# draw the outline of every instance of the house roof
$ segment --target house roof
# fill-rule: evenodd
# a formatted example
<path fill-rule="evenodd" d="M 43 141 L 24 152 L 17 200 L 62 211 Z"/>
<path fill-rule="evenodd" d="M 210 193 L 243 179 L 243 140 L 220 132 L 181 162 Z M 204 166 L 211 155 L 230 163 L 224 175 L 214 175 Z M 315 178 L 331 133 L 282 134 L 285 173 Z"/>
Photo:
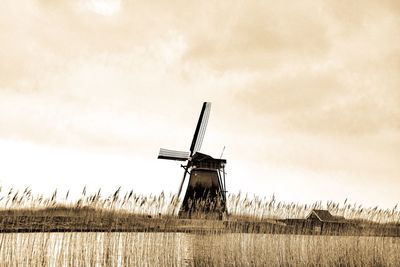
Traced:
<path fill-rule="evenodd" d="M 327 210 L 323 210 L 313 209 L 307 217 L 307 219 L 311 219 L 313 216 L 313 215 L 318 218 L 321 222 L 336 222 L 343 221 L 346 219 L 342 216 L 334 216 Z"/>

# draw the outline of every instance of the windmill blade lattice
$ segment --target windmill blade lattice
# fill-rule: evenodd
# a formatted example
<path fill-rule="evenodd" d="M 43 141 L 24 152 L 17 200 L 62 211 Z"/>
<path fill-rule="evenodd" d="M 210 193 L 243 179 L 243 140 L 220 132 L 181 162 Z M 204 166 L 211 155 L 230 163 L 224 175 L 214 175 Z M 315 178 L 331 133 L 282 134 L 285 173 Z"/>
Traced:
<path fill-rule="evenodd" d="M 194 135 L 190 149 L 190 153 L 191 157 L 194 153 L 200 151 L 204 137 L 208 122 L 211 107 L 211 103 L 209 102 L 204 102 L 203 105 L 199 118 Z"/>
<path fill-rule="evenodd" d="M 181 161 L 185 161 L 189 159 L 189 157 L 190 153 L 188 152 L 172 150 L 160 148 L 158 159 L 164 159 Z"/>

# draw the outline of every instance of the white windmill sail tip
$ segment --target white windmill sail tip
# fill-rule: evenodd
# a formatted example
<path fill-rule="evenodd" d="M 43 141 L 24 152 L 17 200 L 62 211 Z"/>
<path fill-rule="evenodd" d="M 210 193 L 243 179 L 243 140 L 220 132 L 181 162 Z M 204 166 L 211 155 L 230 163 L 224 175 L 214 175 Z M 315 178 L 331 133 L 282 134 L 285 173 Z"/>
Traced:
<path fill-rule="evenodd" d="M 189 152 L 179 151 L 167 149 L 160 148 L 158 159 L 176 160 L 179 161 L 185 161 L 189 159 L 190 154 Z"/>
<path fill-rule="evenodd" d="M 196 152 L 200 151 L 204 137 L 208 122 L 210 112 L 211 108 L 211 102 L 204 102 L 198 123 L 195 134 L 194 136 L 195 140 L 193 140 L 192 148 L 193 148 L 192 154 L 196 153 Z"/>

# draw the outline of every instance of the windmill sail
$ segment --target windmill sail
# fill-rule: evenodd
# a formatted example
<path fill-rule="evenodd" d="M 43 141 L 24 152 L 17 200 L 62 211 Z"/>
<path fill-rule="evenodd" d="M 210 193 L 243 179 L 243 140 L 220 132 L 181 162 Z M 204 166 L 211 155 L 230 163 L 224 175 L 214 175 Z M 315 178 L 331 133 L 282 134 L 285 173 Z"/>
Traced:
<path fill-rule="evenodd" d="M 164 159 L 181 161 L 185 161 L 189 159 L 189 157 L 190 153 L 188 152 L 179 151 L 166 149 L 161 148 L 159 152 L 158 159 Z"/>
<path fill-rule="evenodd" d="M 209 114 L 210 114 L 211 104 L 210 102 L 204 102 L 202 108 L 197 125 L 195 131 L 191 145 L 190 150 L 190 156 L 199 151 L 200 151 L 203 140 L 208 122 Z"/>

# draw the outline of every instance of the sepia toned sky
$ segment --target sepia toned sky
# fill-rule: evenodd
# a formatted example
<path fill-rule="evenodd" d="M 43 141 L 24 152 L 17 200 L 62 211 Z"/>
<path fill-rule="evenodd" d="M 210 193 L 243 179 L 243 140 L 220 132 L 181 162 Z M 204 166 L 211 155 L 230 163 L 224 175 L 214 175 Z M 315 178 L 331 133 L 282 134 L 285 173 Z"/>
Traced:
<path fill-rule="evenodd" d="M 0 184 L 4 189 L 31 187 L 35 193 L 48 194 L 54 190 L 80 192 L 86 184 L 89 191 L 96 191 L 100 186 L 106 194 L 120 187 L 142 193 L 176 192 L 183 172 L 179 162 L 156 160 L 159 147 L 188 151 L 203 100 L 212 102 L 210 120 L 201 151 L 219 158 L 225 145 L 223 157 L 227 159 L 227 189 L 233 193 L 239 192 L 267 196 L 274 194 L 280 200 L 306 203 L 322 200 L 348 201 L 373 206 L 391 207 L 400 201 L 400 7 L 399 1 L 214 1 L 178 1 L 66 0 L 4 0 L 0 8 Z"/>

